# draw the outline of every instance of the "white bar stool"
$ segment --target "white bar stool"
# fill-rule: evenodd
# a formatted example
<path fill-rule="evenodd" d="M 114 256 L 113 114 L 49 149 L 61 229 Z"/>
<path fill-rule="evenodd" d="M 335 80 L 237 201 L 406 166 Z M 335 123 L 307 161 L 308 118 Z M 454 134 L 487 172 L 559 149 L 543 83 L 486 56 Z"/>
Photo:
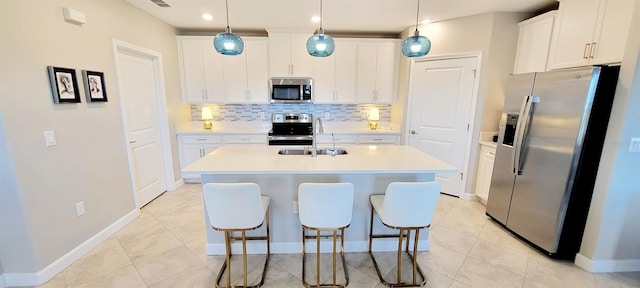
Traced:
<path fill-rule="evenodd" d="M 384 195 L 370 195 L 371 208 L 369 244 L 369 252 L 380 280 L 384 284 L 389 287 L 407 287 L 424 286 L 427 280 L 417 263 L 417 257 L 419 233 L 420 229 L 431 227 L 430 226 L 440 192 L 440 184 L 433 182 L 393 182 L 388 185 Z M 393 283 L 387 282 L 382 275 L 372 251 L 372 240 L 375 238 L 395 238 L 398 237 L 397 266 L 397 282 Z M 406 237 L 406 244 L 405 251 L 413 263 L 413 277 L 411 282 L 402 282 L 402 260 L 401 262 L 403 237 Z M 382 223 L 389 228 L 399 230 L 400 233 L 391 235 L 373 234 L 373 227 L 374 211 L 377 213 Z M 410 233 L 415 229 L 415 234 L 413 252 L 413 257 L 409 252 Z M 423 281 L 419 282 L 416 277 L 418 272 Z"/>
<path fill-rule="evenodd" d="M 302 281 L 305 287 L 346 287 L 349 283 L 349 277 L 347 269 L 346 261 L 344 257 L 344 229 L 349 226 L 352 218 L 354 191 L 354 186 L 350 183 L 301 183 L 298 191 L 299 211 L 299 216 L 302 227 L 302 251 L 303 255 L 302 272 Z M 332 237 L 333 241 L 333 280 L 331 284 L 324 284 L 320 283 L 320 237 Z M 306 264 L 306 249 L 305 245 L 306 239 L 314 239 L 315 237 L 317 245 L 316 256 L 316 285 L 312 285 L 306 282 Z M 336 240 L 338 237 L 341 242 L 340 253 L 345 276 L 345 283 L 338 285 L 336 282 Z M 307 229 L 317 232 L 317 234 L 308 236 L 306 234 Z M 321 231 L 332 231 L 332 235 L 321 235 Z M 341 235 L 336 235 L 339 229 Z"/>
<path fill-rule="evenodd" d="M 256 183 L 207 183 L 203 185 L 204 203 L 210 224 L 214 230 L 224 232 L 226 251 L 226 258 L 224 263 L 219 272 L 215 283 L 215 287 L 220 288 L 239 287 L 237 286 L 231 286 L 231 240 L 242 240 L 244 284 L 242 287 L 260 287 L 264 282 L 266 271 L 268 264 L 270 252 L 269 219 L 269 210 L 270 198 L 267 196 L 262 196 L 259 187 Z M 266 240 L 267 249 L 267 253 L 261 278 L 260 283 L 253 286 L 247 286 L 247 263 L 246 240 Z M 266 221 L 266 236 L 246 237 L 246 231 L 257 229 L 262 226 Z M 227 273 L 226 286 L 220 286 L 220 281 L 226 269 L 228 269 Z M 233 237 L 232 232 L 240 232 L 242 237 Z"/>

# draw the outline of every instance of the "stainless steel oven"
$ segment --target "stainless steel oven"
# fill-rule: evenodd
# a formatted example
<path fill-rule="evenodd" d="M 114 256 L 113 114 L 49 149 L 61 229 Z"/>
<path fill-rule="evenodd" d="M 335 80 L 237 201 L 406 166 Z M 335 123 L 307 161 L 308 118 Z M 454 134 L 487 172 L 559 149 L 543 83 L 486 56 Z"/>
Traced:
<path fill-rule="evenodd" d="M 313 141 L 312 124 L 312 114 L 294 113 L 282 114 L 284 113 L 272 114 L 272 129 L 268 134 L 268 141 L 269 145 L 312 145 Z"/>

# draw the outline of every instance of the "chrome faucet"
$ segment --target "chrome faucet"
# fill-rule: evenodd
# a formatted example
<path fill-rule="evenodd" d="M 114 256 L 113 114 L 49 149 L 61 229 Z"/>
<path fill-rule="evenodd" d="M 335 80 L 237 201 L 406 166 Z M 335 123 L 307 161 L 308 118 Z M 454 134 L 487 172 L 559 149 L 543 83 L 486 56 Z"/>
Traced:
<path fill-rule="evenodd" d="M 318 130 L 318 133 L 324 133 L 324 131 L 321 118 L 317 117 L 313 120 L 312 125 L 312 133 L 313 137 L 312 142 L 312 157 L 317 157 L 317 143 L 316 130 Z M 319 127 L 316 126 L 319 125 Z"/>

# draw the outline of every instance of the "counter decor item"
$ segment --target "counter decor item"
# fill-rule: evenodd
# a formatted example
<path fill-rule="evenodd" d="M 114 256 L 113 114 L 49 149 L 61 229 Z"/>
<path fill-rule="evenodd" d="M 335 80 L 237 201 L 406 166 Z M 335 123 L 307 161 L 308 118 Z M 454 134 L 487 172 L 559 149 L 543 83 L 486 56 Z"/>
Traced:
<path fill-rule="evenodd" d="M 204 122 L 203 123 L 203 129 L 208 129 L 208 130 L 212 129 L 212 121 L 210 120 L 213 120 L 213 113 L 210 107 L 203 107 L 202 110 L 201 114 L 201 118 Z"/>
<path fill-rule="evenodd" d="M 84 70 L 82 70 L 85 91 L 87 102 L 107 102 L 106 87 L 104 79 L 104 72 L 99 72 Z"/>
<path fill-rule="evenodd" d="M 54 103 L 58 104 L 67 103 L 81 103 L 75 69 L 47 66 L 51 90 L 52 92 Z"/>
<path fill-rule="evenodd" d="M 377 107 L 373 107 L 375 108 L 372 108 L 368 116 L 369 123 L 369 127 L 371 130 L 375 130 L 378 128 L 379 114 L 379 110 Z"/>

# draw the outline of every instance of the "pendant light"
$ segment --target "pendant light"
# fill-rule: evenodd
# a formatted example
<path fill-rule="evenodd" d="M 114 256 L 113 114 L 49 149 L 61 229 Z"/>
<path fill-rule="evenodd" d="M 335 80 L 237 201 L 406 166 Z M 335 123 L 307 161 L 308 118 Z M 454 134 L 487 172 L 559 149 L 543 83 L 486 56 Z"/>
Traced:
<path fill-rule="evenodd" d="M 306 48 L 309 55 L 316 57 L 326 57 L 332 55 L 335 49 L 335 44 L 333 39 L 331 36 L 324 34 L 324 31 L 322 27 L 322 22 L 323 18 L 322 13 L 322 6 L 323 1 L 320 0 L 321 7 L 320 8 L 320 26 L 319 30 L 310 37 L 307 41 Z"/>
<path fill-rule="evenodd" d="M 416 19 L 416 29 L 414 35 L 407 38 L 402 42 L 401 46 L 402 54 L 407 57 L 418 57 L 426 55 L 430 50 L 431 46 L 431 42 L 428 38 L 424 36 L 420 36 L 418 29 L 419 8 L 420 0 L 417 0 L 418 3 Z"/>
<path fill-rule="evenodd" d="M 217 52 L 224 55 L 238 55 L 242 53 L 244 49 L 244 45 L 243 41 L 239 36 L 232 33 L 229 26 L 228 5 L 228 0 L 226 0 L 226 20 L 227 24 L 225 33 L 218 33 L 214 39 L 214 47 Z"/>

